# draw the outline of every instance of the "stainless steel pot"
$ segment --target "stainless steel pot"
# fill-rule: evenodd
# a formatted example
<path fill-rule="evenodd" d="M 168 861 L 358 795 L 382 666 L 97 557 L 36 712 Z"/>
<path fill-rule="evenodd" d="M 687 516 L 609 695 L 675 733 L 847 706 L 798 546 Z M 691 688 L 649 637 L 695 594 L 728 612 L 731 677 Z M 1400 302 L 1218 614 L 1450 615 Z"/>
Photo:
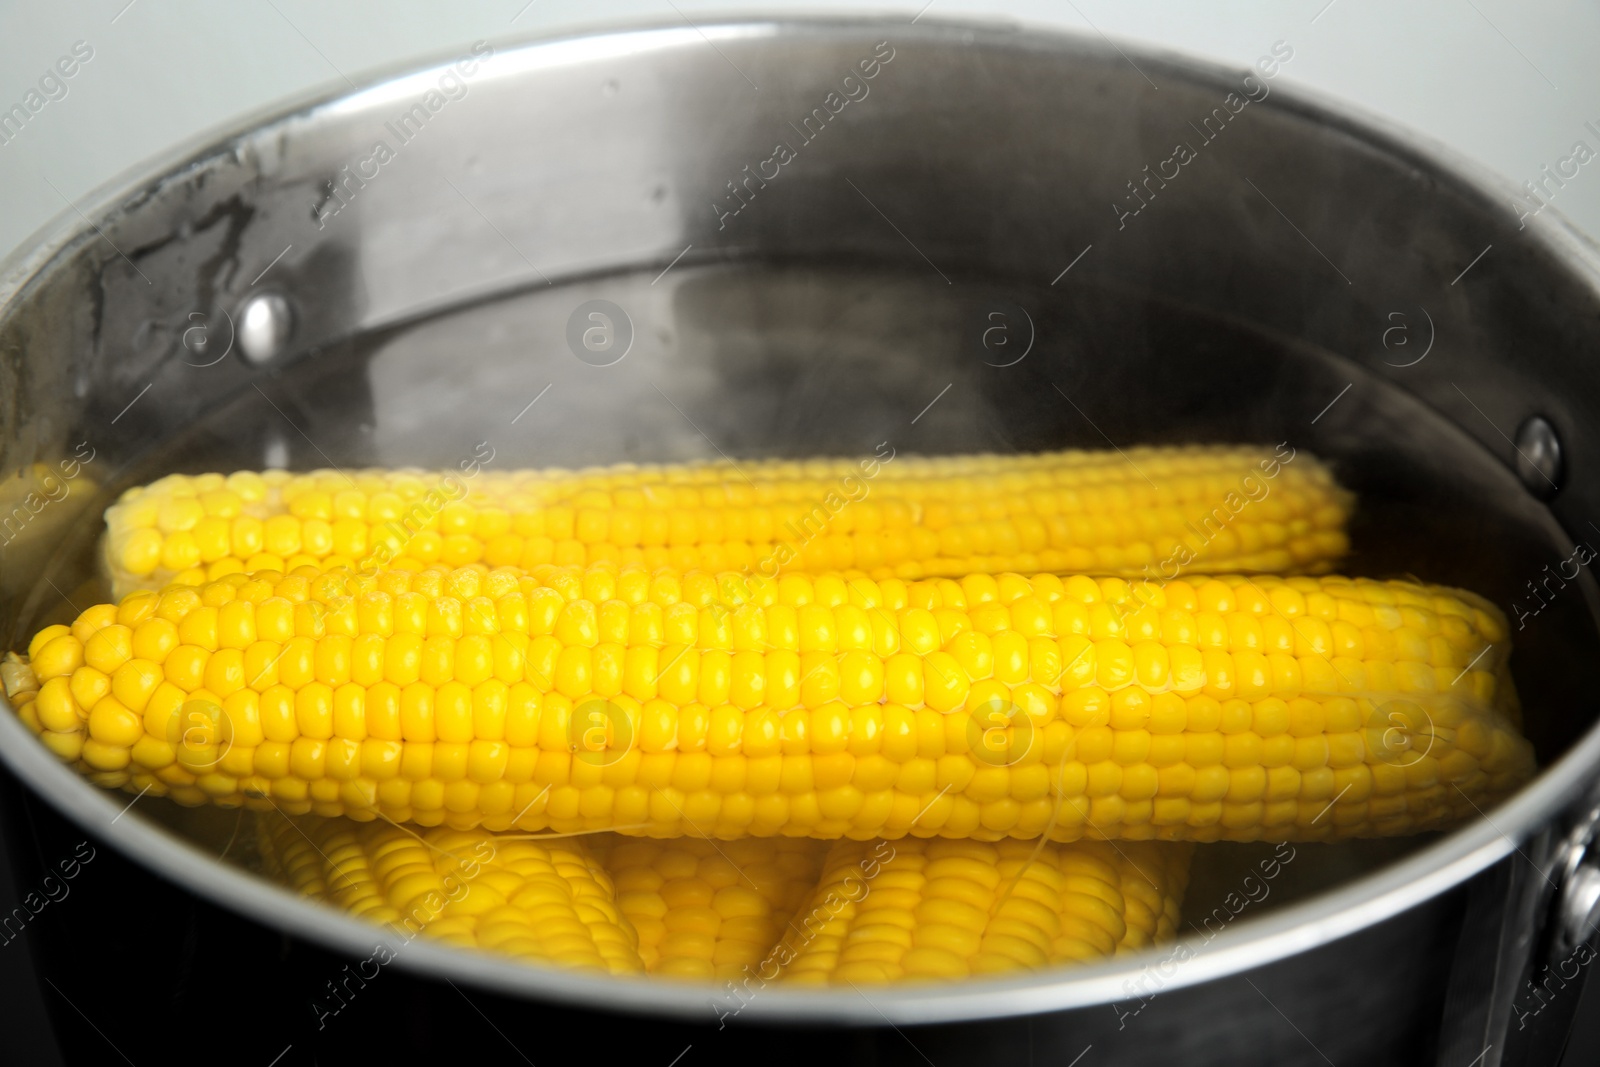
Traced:
<path fill-rule="evenodd" d="M 663 1034 L 731 1023 L 789 1050 L 816 1027 L 850 1027 L 885 1060 L 925 1053 L 940 1066 L 1037 1041 L 1054 1056 L 1092 1044 L 1116 1062 L 1523 1062 L 1576 1010 L 1575 989 L 1530 1017 L 1520 983 L 1588 937 L 1593 894 L 1587 791 L 1600 761 L 1592 673 L 1600 598 L 1587 570 L 1531 593 L 1586 538 L 1600 498 L 1600 380 L 1586 357 L 1600 346 L 1600 257 L 1550 210 L 1523 221 L 1509 186 L 1418 137 L 1283 86 L 1295 43 L 1263 41 L 1258 67 L 1239 71 L 1077 38 L 925 20 L 913 24 L 859 21 L 736 22 L 627 31 L 475 50 L 248 120 L 101 192 L 0 267 L 0 464 L 8 473 L 93 452 L 73 493 L 30 514 L 0 558 L 0 624 L 11 647 L 94 589 L 92 540 L 107 496 L 165 469 L 451 463 L 486 439 L 504 466 L 870 450 L 879 441 L 922 452 L 1205 439 L 1282 441 L 1329 458 L 1363 498 L 1350 570 L 1468 584 L 1519 614 L 1515 668 L 1545 772 L 1506 805 L 1445 836 L 1300 848 L 1276 894 L 1205 937 L 1200 922 L 1267 853 L 1228 845 L 1202 849 L 1184 960 L 1164 950 L 1043 975 L 946 987 L 799 994 L 773 986 L 748 999 L 674 983 L 587 979 L 415 942 L 398 960 L 405 971 L 508 998 L 658 1019 Z M 300 900 L 217 855 L 210 818 L 95 789 L 48 755 L 11 716 L 0 716 L 0 759 L 40 798 L 177 887 L 351 958 L 371 953 L 373 928 Z"/>

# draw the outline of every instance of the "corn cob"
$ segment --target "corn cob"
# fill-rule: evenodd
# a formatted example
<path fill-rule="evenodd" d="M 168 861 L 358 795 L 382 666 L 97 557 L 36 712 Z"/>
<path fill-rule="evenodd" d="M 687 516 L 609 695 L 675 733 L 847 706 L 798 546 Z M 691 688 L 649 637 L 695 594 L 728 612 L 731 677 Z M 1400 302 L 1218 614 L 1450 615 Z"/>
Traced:
<path fill-rule="evenodd" d="M 775 955 L 783 981 L 799 984 L 867 983 L 976 977 L 1099 959 L 1173 937 L 1187 877 L 1191 846 L 1153 842 L 1042 844 L 1013 840 L 995 842 L 908 839 L 889 843 L 839 842 L 830 852 L 821 886 L 799 914 Z"/>
<path fill-rule="evenodd" d="M 640 836 L 1013 837 L 1275 841 L 1400 834 L 1446 825 L 1506 796 L 1533 773 L 1532 749 L 1517 731 L 1504 616 L 1475 594 L 1396 580 L 1228 577 L 1133 585 L 1119 578 L 986 576 L 913 582 L 785 575 L 736 608 L 740 577 L 596 567 L 432 570 L 225 577 L 198 588 L 177 585 L 87 609 L 71 626 L 47 626 L 6 669 L 6 687 L 21 718 L 53 751 L 102 783 L 177 799 L 449 826 L 623 832 Z"/>
<path fill-rule="evenodd" d="M 1117 949 L 1118 953 L 1135 951 L 1174 939 L 1181 922 L 1184 894 L 1187 888 L 1194 845 L 1187 843 L 1174 843 L 1153 847 L 1148 851 L 1140 852 L 1135 842 L 1115 848 L 1115 863 L 1118 873 L 1118 885 L 1123 896 L 1125 930 Z"/>
<path fill-rule="evenodd" d="M 408 941 L 419 933 L 461 946 L 479 948 L 553 965 L 622 974 L 643 972 L 634 930 L 618 910 L 610 878 L 589 853 L 581 838 L 535 841 L 439 828 L 418 835 L 388 823 L 289 817 L 276 813 L 258 816 L 258 840 L 266 872 L 306 895 L 388 926 Z"/>
<path fill-rule="evenodd" d="M 736 980 L 770 953 L 799 904 L 817 885 L 828 844 L 804 839 L 750 838 L 721 842 L 688 838 L 659 841 L 606 835 L 591 835 L 589 845 L 614 880 L 620 912 L 637 931 L 640 955 L 649 974 L 688 978 Z"/>
<path fill-rule="evenodd" d="M 94 459 L 94 450 L 86 457 L 81 453 L 86 444 L 78 446 L 77 458 L 61 459 L 55 468 L 43 462 L 35 462 L 17 471 L 14 477 L 0 479 L 0 544 L 12 550 L 26 548 L 31 543 L 53 543 L 58 540 L 62 524 L 51 520 L 35 521 L 47 508 L 62 509 L 69 513 L 77 509 L 78 503 L 62 507 L 75 492 L 81 501 L 91 498 L 98 487 L 85 468 Z"/>
<path fill-rule="evenodd" d="M 127 492 L 107 513 L 106 553 L 115 596 L 180 580 L 194 585 L 230 573 L 273 569 L 486 564 L 493 566 L 582 565 L 606 560 L 682 570 L 811 573 L 858 570 L 873 577 L 909 578 L 1020 571 L 1140 574 L 1169 560 L 1211 571 L 1272 572 L 1325 570 L 1348 548 L 1343 528 L 1349 497 L 1314 458 L 1256 448 L 1198 446 L 1098 452 L 781 461 L 501 472 L 472 467 L 473 476 L 413 470 L 175 475 Z"/>

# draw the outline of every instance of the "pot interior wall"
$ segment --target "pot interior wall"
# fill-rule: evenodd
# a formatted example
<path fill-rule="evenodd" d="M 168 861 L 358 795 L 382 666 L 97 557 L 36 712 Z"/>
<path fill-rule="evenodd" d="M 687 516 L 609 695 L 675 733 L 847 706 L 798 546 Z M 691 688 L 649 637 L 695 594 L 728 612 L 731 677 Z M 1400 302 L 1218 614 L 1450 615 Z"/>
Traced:
<path fill-rule="evenodd" d="M 283 367 L 150 450 L 108 487 L 108 496 L 174 471 L 253 469 L 272 461 L 296 469 L 414 466 L 446 470 L 488 442 L 498 468 L 869 453 L 886 441 L 900 453 L 1004 452 L 1159 443 L 1257 441 L 1266 458 L 1280 445 L 1325 459 L 1361 498 L 1348 571 L 1376 577 L 1410 576 L 1474 588 L 1505 604 L 1544 563 L 1571 554 L 1564 534 L 1503 463 L 1399 388 L 1328 353 L 1229 318 L 1088 282 L 1032 288 L 968 277 L 953 292 L 929 273 L 771 264 L 624 273 L 533 289 L 343 341 Z M 1587 722 L 1555 713 L 1583 691 L 1593 631 L 1582 592 L 1572 588 L 1517 645 L 1514 668 L 1542 759 L 1553 759 Z M 1372 869 L 1433 840 L 1426 836 L 1309 847 L 1260 911 L 1286 904 Z M 83 522 L 37 588 L 24 629 L 72 619 L 75 605 L 103 600 L 96 524 Z M 629 320 L 635 340 L 624 358 L 603 367 L 575 357 L 565 340 L 573 308 L 610 300 Z M 1187 909 L 1193 922 L 1213 912 L 1272 846 L 1202 849 Z M 140 807 L 247 865 L 252 851 L 234 840 L 235 813 L 190 813 L 153 798 Z M 999 321 L 1013 334 L 1010 353 L 989 333 Z M 1313 424 L 1309 419 L 1335 396 L 1338 403 Z"/>

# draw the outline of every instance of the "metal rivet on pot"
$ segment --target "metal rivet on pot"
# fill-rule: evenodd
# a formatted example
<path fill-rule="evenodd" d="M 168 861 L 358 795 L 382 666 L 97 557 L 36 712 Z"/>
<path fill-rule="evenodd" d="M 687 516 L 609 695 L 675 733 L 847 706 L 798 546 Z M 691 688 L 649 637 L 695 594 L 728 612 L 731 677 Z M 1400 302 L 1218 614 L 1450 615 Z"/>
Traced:
<path fill-rule="evenodd" d="M 1527 419 L 1518 430 L 1515 445 L 1517 450 L 1516 470 L 1524 485 L 1538 497 L 1547 498 L 1553 496 L 1560 486 L 1563 469 L 1561 446 L 1555 430 L 1548 420 L 1536 415 Z"/>
<path fill-rule="evenodd" d="M 287 469 L 289 465 L 290 455 L 288 443 L 280 433 L 274 430 L 270 432 L 264 443 L 264 451 L 263 468 L 268 470 L 281 469 Z"/>
<path fill-rule="evenodd" d="M 293 327 L 292 312 L 287 300 L 281 294 L 268 292 L 254 295 L 245 302 L 237 316 L 237 338 L 240 351 L 249 362 L 260 364 L 270 361 L 282 353 L 286 346 Z"/>

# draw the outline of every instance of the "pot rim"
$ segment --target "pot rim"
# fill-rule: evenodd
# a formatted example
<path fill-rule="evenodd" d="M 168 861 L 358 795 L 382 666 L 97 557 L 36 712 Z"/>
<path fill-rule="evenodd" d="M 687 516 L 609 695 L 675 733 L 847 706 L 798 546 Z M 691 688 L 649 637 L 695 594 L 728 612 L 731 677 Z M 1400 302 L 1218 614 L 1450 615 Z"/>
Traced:
<path fill-rule="evenodd" d="M 1367 875 L 1230 927 L 1209 944 L 1197 936 L 1101 962 L 1016 977 L 937 985 L 818 991 L 763 987 L 747 1002 L 713 986 L 639 977 L 593 977 L 422 940 L 408 942 L 383 928 L 301 897 L 239 867 L 219 862 L 182 837 L 138 816 L 111 831 L 138 799 L 97 788 L 46 751 L 12 713 L 0 715 L 0 760 L 37 794 L 85 829 L 165 878 L 257 922 L 365 958 L 381 944 L 406 971 L 502 993 L 617 1011 L 710 1022 L 719 1008 L 747 1023 L 810 1021 L 866 1025 L 923 1024 L 988 1019 L 1114 1003 L 1135 994 L 1131 983 L 1160 962 L 1185 957 L 1157 986 L 1162 992 L 1249 970 L 1316 947 L 1381 922 L 1450 889 L 1505 857 L 1577 799 L 1600 766 L 1600 724 L 1496 810 Z M 483 75 L 495 80 L 533 68 L 582 62 L 602 49 L 661 50 L 692 41 L 841 35 L 891 27 L 903 38 L 1050 53 L 1064 60 L 1125 50 L 1153 68 L 1199 83 L 1230 84 L 1241 68 L 1126 39 L 1109 47 L 1088 34 L 960 19 L 930 19 L 911 25 L 878 17 L 710 19 L 692 29 L 656 21 L 512 38 L 495 55 L 518 58 Z M 0 261 L 0 316 L 74 242 L 97 239 L 93 222 L 134 208 L 156 188 L 270 127 L 315 121 L 319 113 L 360 105 L 362 95 L 440 70 L 449 60 L 443 52 L 431 60 L 391 65 L 361 78 L 354 89 L 341 85 L 308 91 L 197 136 L 102 185 L 53 219 Z M 1276 106 L 1450 180 L 1487 203 L 1516 194 L 1509 180 L 1427 136 L 1348 103 L 1292 86 L 1275 89 Z M 1535 242 L 1600 296 L 1600 249 L 1554 209 L 1528 221 Z"/>

